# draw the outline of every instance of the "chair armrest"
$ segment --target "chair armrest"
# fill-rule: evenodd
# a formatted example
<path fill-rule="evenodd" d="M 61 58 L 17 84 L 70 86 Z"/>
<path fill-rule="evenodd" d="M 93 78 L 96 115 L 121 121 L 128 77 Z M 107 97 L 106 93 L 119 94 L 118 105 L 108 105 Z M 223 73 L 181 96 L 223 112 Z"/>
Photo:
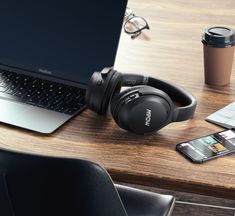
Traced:
<path fill-rule="evenodd" d="M 164 195 L 147 191 L 133 188 L 116 184 L 115 185 L 115 186 L 119 194 L 127 212 L 128 216 L 142 216 L 146 215 L 151 216 L 170 216 L 172 212 L 174 207 L 175 199 L 173 196 L 169 195 Z"/>

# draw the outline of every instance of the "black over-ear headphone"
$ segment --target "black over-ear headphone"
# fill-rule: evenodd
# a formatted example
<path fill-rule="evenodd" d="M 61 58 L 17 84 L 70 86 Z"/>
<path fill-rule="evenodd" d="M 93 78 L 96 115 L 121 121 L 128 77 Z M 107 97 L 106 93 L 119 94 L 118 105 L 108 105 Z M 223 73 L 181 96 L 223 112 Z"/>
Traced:
<path fill-rule="evenodd" d="M 172 122 L 183 121 L 192 117 L 195 111 L 196 105 L 196 99 L 191 94 L 180 87 L 161 80 L 150 77 L 145 77 L 141 75 L 120 73 L 112 68 L 105 68 L 100 72 L 95 72 L 91 77 L 86 95 L 87 106 L 95 112 L 101 115 L 106 115 L 110 102 L 111 104 L 111 113 L 115 121 L 121 128 L 139 134 L 144 134 L 153 132 L 160 129 L 168 124 Z M 121 87 L 135 86 L 120 92 Z M 177 106 L 174 102 L 181 104 L 183 106 Z"/>

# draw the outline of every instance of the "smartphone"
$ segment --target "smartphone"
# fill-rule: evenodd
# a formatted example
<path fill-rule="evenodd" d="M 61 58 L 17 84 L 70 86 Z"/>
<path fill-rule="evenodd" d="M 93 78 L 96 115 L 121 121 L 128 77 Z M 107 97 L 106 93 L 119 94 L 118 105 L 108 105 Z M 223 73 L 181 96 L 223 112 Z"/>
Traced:
<path fill-rule="evenodd" d="M 196 163 L 201 163 L 215 158 L 229 154 L 235 152 L 235 130 L 231 129 L 227 130 L 205 136 L 192 140 L 180 143 L 176 145 L 176 149 L 186 157 L 192 161 Z"/>

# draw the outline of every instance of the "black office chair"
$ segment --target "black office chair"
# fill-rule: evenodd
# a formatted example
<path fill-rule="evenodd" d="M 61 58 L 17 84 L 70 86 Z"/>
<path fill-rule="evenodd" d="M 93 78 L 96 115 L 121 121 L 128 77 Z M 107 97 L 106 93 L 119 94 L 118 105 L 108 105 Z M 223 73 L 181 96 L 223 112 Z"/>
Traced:
<path fill-rule="evenodd" d="M 3 150 L 0 150 L 0 215 L 3 216 L 128 216 L 147 216 L 170 215 L 174 205 L 174 197 L 167 195 L 162 195 L 144 191 L 119 185 L 114 186 L 113 182 L 107 172 L 98 164 L 88 161 L 79 159 L 59 158 L 32 155 Z"/>

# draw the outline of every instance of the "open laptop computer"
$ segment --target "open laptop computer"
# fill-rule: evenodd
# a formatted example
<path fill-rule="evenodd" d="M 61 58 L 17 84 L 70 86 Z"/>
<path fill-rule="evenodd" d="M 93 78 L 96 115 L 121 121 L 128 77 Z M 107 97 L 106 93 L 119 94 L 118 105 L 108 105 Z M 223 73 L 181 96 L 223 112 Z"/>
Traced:
<path fill-rule="evenodd" d="M 124 15 L 127 2 L 124 0 L 72 0 L 68 1 L 64 0 L 10 0 L 1 2 L 0 27 L 0 122 L 9 124 L 42 133 L 51 133 L 68 120 L 85 109 L 85 102 L 84 100 L 86 88 L 91 75 L 95 71 L 99 71 L 103 68 L 114 64 L 117 49 Z"/>

